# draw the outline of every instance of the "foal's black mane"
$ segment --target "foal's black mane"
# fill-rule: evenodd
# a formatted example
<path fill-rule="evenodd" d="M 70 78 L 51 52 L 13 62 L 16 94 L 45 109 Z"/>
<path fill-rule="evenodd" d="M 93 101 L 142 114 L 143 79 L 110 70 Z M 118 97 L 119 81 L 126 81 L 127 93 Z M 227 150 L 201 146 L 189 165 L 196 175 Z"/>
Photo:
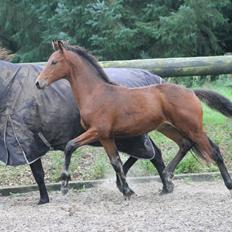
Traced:
<path fill-rule="evenodd" d="M 100 75 L 101 79 L 102 79 L 106 82 L 113 85 L 117 85 L 117 84 L 111 81 L 108 77 L 104 71 L 100 66 L 98 63 L 98 62 L 94 56 L 90 54 L 87 50 L 81 47 L 77 46 L 66 45 L 66 49 L 71 51 L 77 54 L 87 60 L 96 70 Z"/>

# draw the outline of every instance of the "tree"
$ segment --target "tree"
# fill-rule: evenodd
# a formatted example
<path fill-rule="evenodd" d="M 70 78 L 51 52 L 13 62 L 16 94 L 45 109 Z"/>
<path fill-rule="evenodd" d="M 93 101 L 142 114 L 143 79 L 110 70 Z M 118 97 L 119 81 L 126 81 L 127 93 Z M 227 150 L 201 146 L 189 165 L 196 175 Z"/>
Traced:
<path fill-rule="evenodd" d="M 142 1 L 136 0 L 75 0 L 47 0 L 35 1 L 25 0 L 19 1 L 13 0 L 0 0 L 0 45 L 16 53 L 15 61 L 21 62 L 44 61 L 46 60 L 51 51 L 50 41 L 54 39 L 61 39 L 68 40 L 73 44 L 77 44 L 85 47 L 94 53 L 101 60 L 131 59 L 140 58 L 185 56 L 216 55 L 232 51 L 232 2 L 229 0 L 223 0 L 219 1 L 213 0 L 146 0 Z"/>

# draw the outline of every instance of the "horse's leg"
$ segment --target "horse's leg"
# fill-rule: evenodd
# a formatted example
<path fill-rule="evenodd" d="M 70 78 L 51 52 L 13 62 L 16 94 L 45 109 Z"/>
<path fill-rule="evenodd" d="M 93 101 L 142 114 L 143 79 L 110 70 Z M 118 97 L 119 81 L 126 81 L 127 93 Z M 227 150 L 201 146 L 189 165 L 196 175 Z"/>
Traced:
<path fill-rule="evenodd" d="M 44 180 L 44 171 L 42 165 L 41 159 L 39 159 L 37 160 L 31 164 L 30 165 L 31 170 L 37 184 L 39 189 L 40 195 L 40 199 L 38 203 L 39 204 L 49 203 L 49 199 L 47 191 Z"/>
<path fill-rule="evenodd" d="M 100 141 L 104 148 L 110 160 L 111 164 L 115 171 L 118 177 L 119 181 L 120 184 L 119 189 L 123 194 L 125 198 L 126 199 L 130 199 L 131 195 L 134 194 L 133 190 L 130 189 L 127 182 L 126 181 L 126 177 L 124 173 L 122 162 L 121 160 L 116 146 L 114 140 L 108 139 L 100 139 Z"/>
<path fill-rule="evenodd" d="M 93 142 L 97 140 L 98 139 L 97 136 L 96 130 L 92 128 L 90 128 L 79 136 L 69 141 L 66 146 L 64 151 L 65 157 L 64 165 L 63 168 L 60 179 L 61 179 L 62 183 L 61 184 L 61 190 L 63 194 L 66 194 L 68 191 L 68 183 L 71 178 L 70 179 L 70 175 L 68 172 L 69 167 L 73 151 L 82 146 Z"/>
<path fill-rule="evenodd" d="M 169 193 L 173 192 L 174 186 L 172 182 L 172 180 L 167 180 L 167 177 L 166 179 L 164 174 L 165 166 L 165 165 L 163 160 L 161 151 L 155 144 L 152 140 L 153 139 L 150 139 L 152 143 L 155 150 L 155 157 L 151 160 L 150 160 L 154 166 L 157 170 L 162 182 L 163 186 L 162 193 Z"/>

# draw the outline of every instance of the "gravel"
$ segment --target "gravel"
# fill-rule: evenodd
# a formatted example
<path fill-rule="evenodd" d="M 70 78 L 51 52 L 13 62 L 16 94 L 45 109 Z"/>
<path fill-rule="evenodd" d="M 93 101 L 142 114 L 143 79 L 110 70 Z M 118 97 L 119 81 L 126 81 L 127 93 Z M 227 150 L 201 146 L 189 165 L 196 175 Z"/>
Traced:
<path fill-rule="evenodd" d="M 232 224 L 231 211 L 232 199 L 230 194 L 221 181 L 209 182 L 197 182 L 183 181 L 175 180 L 175 193 L 160 196 L 158 190 L 161 186 L 159 182 L 139 183 L 129 183 L 137 195 L 133 196 L 130 201 L 125 201 L 112 182 L 107 182 L 94 188 L 77 191 L 71 190 L 65 197 L 59 192 L 50 192 L 50 198 L 51 202 L 49 204 L 38 206 L 34 203 L 38 200 L 38 193 L 34 192 L 18 195 L 13 195 L 6 197 L 0 197 L 0 231 L 18 231 L 22 232 L 51 231 L 62 231 L 93 232 L 91 231 L 102 232 L 114 231 L 116 232 L 165 231 L 173 232 L 198 231 L 206 232 L 219 231 L 228 232 L 232 230 Z"/>

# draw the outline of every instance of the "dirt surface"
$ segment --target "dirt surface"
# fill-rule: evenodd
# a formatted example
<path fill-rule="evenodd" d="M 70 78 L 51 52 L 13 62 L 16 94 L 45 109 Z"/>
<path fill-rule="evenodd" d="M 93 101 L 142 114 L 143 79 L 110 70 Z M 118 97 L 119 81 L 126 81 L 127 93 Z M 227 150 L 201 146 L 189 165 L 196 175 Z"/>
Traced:
<path fill-rule="evenodd" d="M 160 196 L 158 190 L 162 185 L 156 182 L 144 183 L 130 183 L 130 185 L 137 194 L 129 201 L 125 201 L 114 185 L 114 183 L 108 182 L 94 188 L 78 191 L 70 190 L 67 196 L 62 196 L 60 192 L 50 192 L 51 203 L 45 205 L 39 206 L 35 204 L 38 199 L 38 193 L 34 192 L 20 195 L 14 195 L 7 197 L 0 197 L 0 231 L 18 231 L 22 232 L 33 231 L 63 231 L 61 232 L 70 231 L 84 232 L 94 231 L 101 232 L 106 231 L 125 232 L 129 231 L 133 232 L 146 231 L 176 231 L 200 231 L 204 232 L 211 231 L 231 231 L 232 225 L 231 211 L 232 199 L 230 194 L 221 181 L 215 182 L 197 182 L 175 181 L 175 190 L 173 194 Z"/>

